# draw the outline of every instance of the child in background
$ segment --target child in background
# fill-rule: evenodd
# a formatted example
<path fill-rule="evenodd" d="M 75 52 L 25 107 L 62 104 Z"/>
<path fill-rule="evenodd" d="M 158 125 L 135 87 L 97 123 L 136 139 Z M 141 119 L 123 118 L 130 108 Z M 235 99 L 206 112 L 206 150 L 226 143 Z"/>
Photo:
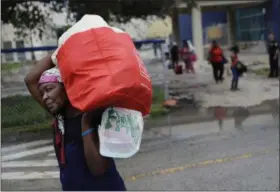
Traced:
<path fill-rule="evenodd" d="M 195 72 L 193 64 L 192 58 L 191 58 L 193 53 L 192 52 L 190 49 L 188 42 L 185 39 L 183 42 L 183 46 L 181 50 L 181 55 L 183 62 L 184 60 L 186 72 L 189 73 L 190 70 L 194 75 L 195 73 Z"/>
<path fill-rule="evenodd" d="M 231 51 L 231 67 L 232 75 L 231 90 L 234 91 L 238 90 L 238 86 L 239 74 L 237 67 L 237 64 L 239 60 L 238 57 L 239 50 L 238 46 L 234 46 L 230 49 Z"/>

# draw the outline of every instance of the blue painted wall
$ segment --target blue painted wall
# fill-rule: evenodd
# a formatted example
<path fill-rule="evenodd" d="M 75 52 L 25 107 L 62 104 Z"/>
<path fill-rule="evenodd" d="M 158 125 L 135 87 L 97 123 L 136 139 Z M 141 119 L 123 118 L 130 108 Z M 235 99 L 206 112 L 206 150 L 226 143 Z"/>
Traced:
<path fill-rule="evenodd" d="M 182 40 L 187 39 L 191 39 L 192 41 L 192 20 L 191 15 L 185 14 L 180 14 L 178 20 L 179 18 L 180 39 Z M 227 16 L 226 12 L 206 12 L 202 14 L 202 16 L 203 24 L 202 22 L 203 28 L 205 28 L 212 25 L 220 23 L 226 23 L 227 21 Z M 204 41 L 205 43 L 205 34 L 203 34 Z"/>
<path fill-rule="evenodd" d="M 280 0 L 269 0 L 263 4 L 257 6 L 251 7 L 252 8 L 264 8 L 266 9 L 266 13 L 264 17 L 266 25 L 266 29 L 265 32 L 264 37 L 266 40 L 269 32 L 273 32 L 274 33 L 277 40 L 280 41 Z M 180 14 L 178 20 L 179 18 L 179 26 L 180 38 L 181 40 L 188 39 L 192 39 L 192 31 L 191 27 L 192 25 L 191 16 L 186 14 Z M 203 28 L 210 26 L 214 24 L 222 23 L 226 23 L 227 21 L 227 16 L 226 12 L 206 12 L 202 14 L 203 24 Z M 205 43 L 205 38 L 206 34 L 203 34 L 204 41 Z M 246 10 L 250 9 L 250 8 L 245 8 L 242 10 Z"/>
<path fill-rule="evenodd" d="M 265 18 L 267 30 L 266 31 L 266 38 L 265 38 L 267 41 L 268 33 L 272 32 L 274 33 L 277 40 L 279 41 L 280 39 L 280 2 L 279 0 L 270 0 L 268 1 L 262 5 L 266 10 Z"/>
<path fill-rule="evenodd" d="M 262 5 L 258 6 L 266 9 L 265 17 L 266 27 L 265 36 L 265 40 L 267 40 L 269 32 L 273 32 L 277 40 L 280 41 L 280 4 L 280 0 L 269 0 Z"/>
<path fill-rule="evenodd" d="M 280 0 L 271 0 L 270 7 L 271 5 L 270 10 L 267 11 L 267 14 L 268 12 L 270 16 L 269 17 L 269 21 L 272 25 L 272 31 L 274 34 L 277 40 L 280 41 Z"/>

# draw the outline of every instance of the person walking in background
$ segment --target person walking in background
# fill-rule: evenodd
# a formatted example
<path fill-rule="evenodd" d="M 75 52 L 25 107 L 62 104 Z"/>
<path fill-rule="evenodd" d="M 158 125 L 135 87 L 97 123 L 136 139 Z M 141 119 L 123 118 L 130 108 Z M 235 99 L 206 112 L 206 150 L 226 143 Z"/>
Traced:
<path fill-rule="evenodd" d="M 179 58 L 179 50 L 176 42 L 173 42 L 173 44 L 170 51 L 171 55 L 172 65 L 173 70 L 177 64 L 178 66 Z"/>
<path fill-rule="evenodd" d="M 269 35 L 268 49 L 269 59 L 270 70 L 268 78 L 278 78 L 278 72 L 279 52 L 279 46 L 277 42 L 274 37 L 274 35 L 275 34 L 271 33 Z"/>
<path fill-rule="evenodd" d="M 169 43 L 167 42 L 165 42 L 163 48 L 164 53 L 165 57 L 165 60 L 169 60 L 170 58 L 170 53 L 169 49 L 170 51 L 169 47 Z"/>
<path fill-rule="evenodd" d="M 213 69 L 213 73 L 214 79 L 216 82 L 217 83 L 221 82 L 225 79 L 223 78 L 224 70 L 224 59 L 223 52 L 221 48 L 218 44 L 217 41 L 213 40 L 212 43 L 211 47 L 209 51 L 208 60 L 211 64 Z"/>
<path fill-rule="evenodd" d="M 239 74 L 237 66 L 237 64 L 239 61 L 238 57 L 239 49 L 237 46 L 232 46 L 230 50 L 231 50 L 231 67 L 232 75 L 231 90 L 233 91 L 238 90 L 238 86 Z"/>
<path fill-rule="evenodd" d="M 185 67 L 187 74 L 190 70 L 194 75 L 195 71 L 193 65 L 192 58 L 191 60 L 192 52 L 189 47 L 188 43 L 185 39 L 183 42 L 183 46 L 181 50 L 181 54 L 182 60 L 183 60 L 185 64 Z"/>
<path fill-rule="evenodd" d="M 159 52 L 159 57 L 161 58 L 163 54 L 162 45 L 161 43 L 157 43 L 157 48 Z"/>
<path fill-rule="evenodd" d="M 166 41 L 163 46 L 163 49 L 165 57 L 165 65 L 168 69 L 172 69 L 172 63 L 170 59 L 170 51 L 169 47 L 170 47 L 169 43 Z"/>
<path fill-rule="evenodd" d="M 157 53 L 158 47 L 157 43 L 153 43 L 153 47 L 154 55 L 157 59 Z"/>

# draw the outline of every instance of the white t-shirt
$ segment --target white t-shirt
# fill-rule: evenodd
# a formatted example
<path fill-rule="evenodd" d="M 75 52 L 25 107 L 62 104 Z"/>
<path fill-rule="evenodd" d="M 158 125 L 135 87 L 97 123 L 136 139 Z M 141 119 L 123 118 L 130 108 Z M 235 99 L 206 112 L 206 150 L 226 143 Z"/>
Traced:
<path fill-rule="evenodd" d="M 169 53 L 169 47 L 167 43 L 165 45 L 164 43 L 163 49 L 164 53 Z"/>

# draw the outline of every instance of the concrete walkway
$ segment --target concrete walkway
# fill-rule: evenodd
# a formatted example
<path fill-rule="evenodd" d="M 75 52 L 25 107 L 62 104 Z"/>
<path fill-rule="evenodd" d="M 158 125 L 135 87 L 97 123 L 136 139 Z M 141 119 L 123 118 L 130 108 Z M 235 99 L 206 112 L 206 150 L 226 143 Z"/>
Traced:
<path fill-rule="evenodd" d="M 240 91 L 234 92 L 230 91 L 231 77 L 232 76 L 225 71 L 225 81 L 221 84 L 216 84 L 213 78 L 211 65 L 203 64 L 197 68 L 197 73 L 194 75 L 192 74 L 174 75 L 172 71 L 168 71 L 169 89 L 173 91 L 181 92 L 180 97 L 189 97 L 190 93 L 194 95 L 195 99 L 200 102 L 203 107 L 219 106 L 230 107 L 242 106 L 245 107 L 260 104 L 262 101 L 275 99 L 279 98 L 279 79 L 268 79 L 264 77 L 260 77 L 250 73 L 240 79 L 239 84 Z"/>
<path fill-rule="evenodd" d="M 211 107 L 215 106 L 234 107 L 241 106 L 246 107 L 260 104 L 262 101 L 275 99 L 279 98 L 279 79 L 268 79 L 265 77 L 256 76 L 255 74 L 249 73 L 240 79 L 239 85 L 240 91 L 236 92 L 231 92 L 230 89 L 231 79 L 230 64 L 227 64 L 225 68 L 225 81 L 221 84 L 216 84 L 213 79 L 212 71 L 212 67 L 205 61 L 199 64 L 195 64 L 196 74 L 191 74 L 175 75 L 171 69 L 164 75 L 164 71 L 162 61 L 153 59 L 153 62 L 145 63 L 151 76 L 153 84 L 158 85 L 163 85 L 165 79 L 168 84 L 168 89 L 171 97 L 180 98 L 187 98 L 194 97 L 196 101 L 200 103 L 202 107 Z M 265 54 L 249 54 L 241 53 L 239 59 L 251 69 L 263 68 L 268 67 L 268 56 Z M 153 57 L 152 53 L 146 53 L 145 56 Z"/>

